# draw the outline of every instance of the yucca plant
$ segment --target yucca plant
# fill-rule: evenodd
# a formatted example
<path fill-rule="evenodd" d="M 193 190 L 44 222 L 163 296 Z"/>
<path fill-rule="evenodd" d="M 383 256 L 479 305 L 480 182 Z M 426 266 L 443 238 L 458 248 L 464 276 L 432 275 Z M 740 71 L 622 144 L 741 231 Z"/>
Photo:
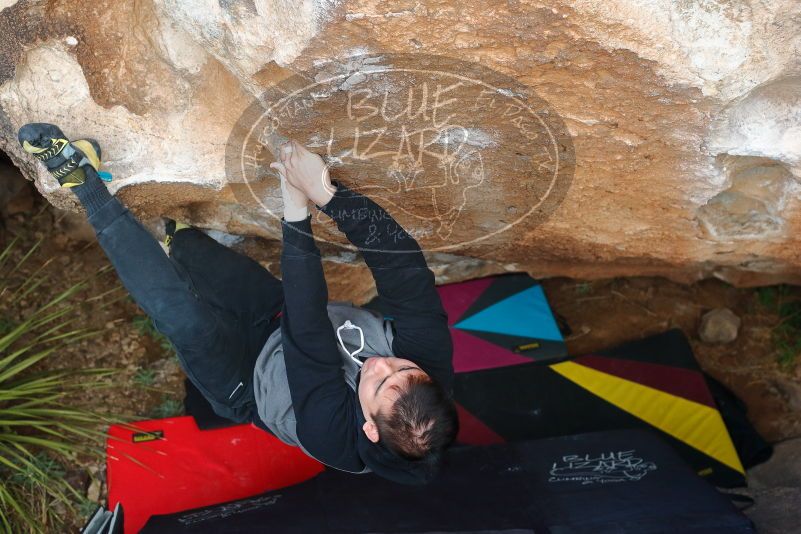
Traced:
<path fill-rule="evenodd" d="M 25 252 L 14 254 L 17 240 L 13 240 L 0 254 L 0 532 L 60 532 L 66 512 L 73 511 L 83 495 L 65 480 L 65 467 L 88 454 L 97 454 L 100 450 L 103 419 L 87 410 L 70 406 L 71 398 L 77 392 L 105 385 L 110 370 L 63 369 L 52 361 L 65 346 L 95 334 L 84 328 L 75 328 L 76 303 L 74 297 L 86 287 L 87 279 L 71 285 L 54 295 L 43 298 L 40 289 L 47 278 L 47 262 L 23 275 L 22 268 L 41 244 L 41 240 Z"/>

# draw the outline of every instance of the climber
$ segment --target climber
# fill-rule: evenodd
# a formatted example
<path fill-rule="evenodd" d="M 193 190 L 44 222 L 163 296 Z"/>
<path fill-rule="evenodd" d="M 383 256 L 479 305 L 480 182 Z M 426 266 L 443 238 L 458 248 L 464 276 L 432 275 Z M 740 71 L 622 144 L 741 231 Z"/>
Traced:
<path fill-rule="evenodd" d="M 23 148 L 42 162 L 63 187 L 69 187 L 82 203 L 99 241 L 129 293 L 175 347 L 185 373 L 219 415 L 240 423 L 251 422 L 331 467 L 354 473 L 372 472 L 396 482 L 415 484 L 430 481 L 445 448 L 454 440 L 458 425 L 450 393 L 453 379 L 452 344 L 443 307 L 434 286 L 434 278 L 416 241 L 377 203 L 330 178 L 323 160 L 294 141 L 284 143 L 272 168 L 278 172 L 283 197 L 281 282 L 256 262 L 221 245 L 197 229 L 168 220 L 166 226 L 169 255 L 107 188 L 98 175 L 101 149 L 93 139 L 70 142 L 56 126 L 38 123 L 25 125 L 18 134 Z M 308 202 L 333 219 L 352 244 L 359 248 L 375 280 L 379 297 L 375 310 L 329 301 L 319 251 L 313 238 Z"/>

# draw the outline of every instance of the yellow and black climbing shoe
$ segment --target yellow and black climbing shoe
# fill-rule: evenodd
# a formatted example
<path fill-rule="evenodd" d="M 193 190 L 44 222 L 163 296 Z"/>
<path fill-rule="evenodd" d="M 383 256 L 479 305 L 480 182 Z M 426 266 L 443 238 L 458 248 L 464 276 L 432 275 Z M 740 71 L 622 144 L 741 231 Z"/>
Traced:
<path fill-rule="evenodd" d="M 178 222 L 174 220 L 169 218 L 165 218 L 165 236 L 164 245 L 169 248 L 171 245 L 176 232 L 183 229 L 191 228 L 191 226 L 182 222 Z"/>
<path fill-rule="evenodd" d="M 92 139 L 83 139 L 70 142 L 56 125 L 44 123 L 30 123 L 22 127 L 19 132 L 18 138 L 24 150 L 42 162 L 63 187 L 73 187 L 83 184 L 86 180 L 86 173 L 83 167 L 88 165 L 96 172 L 100 165 L 101 151 L 98 143 Z"/>

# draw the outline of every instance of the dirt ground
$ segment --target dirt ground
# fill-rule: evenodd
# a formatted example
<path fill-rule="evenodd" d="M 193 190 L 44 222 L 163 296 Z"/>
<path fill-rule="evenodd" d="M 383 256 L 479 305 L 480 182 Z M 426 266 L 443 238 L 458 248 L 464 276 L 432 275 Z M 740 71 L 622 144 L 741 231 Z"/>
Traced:
<path fill-rule="evenodd" d="M 629 278 L 588 282 L 559 278 L 542 282 L 554 311 L 564 317 L 574 332 L 567 342 L 571 354 L 583 354 L 678 326 L 686 333 L 702 367 L 747 402 L 751 422 L 772 443 L 801 435 L 801 359 L 780 365 L 771 335 L 781 319 L 775 310 L 761 304 L 757 289 L 738 289 L 713 279 L 686 286 L 659 278 Z M 49 206 L 28 185 L 8 194 L 1 212 L 0 248 L 14 236 L 20 236 L 23 248 L 43 238 L 41 246 L 22 268 L 33 270 L 52 257 L 46 271 L 52 275 L 24 305 L 28 307 L 92 273 L 107 269 L 92 279 L 81 297 L 83 302 L 75 322 L 100 331 L 99 335 L 70 347 L 53 359 L 53 365 L 76 367 L 112 367 L 121 369 L 112 386 L 81 400 L 89 406 L 111 406 L 114 413 L 131 420 L 176 415 L 182 411 L 183 376 L 172 350 L 149 328 L 141 310 L 127 295 L 80 215 L 60 212 Z M 726 306 L 743 320 L 737 340 L 727 344 L 706 344 L 698 338 L 699 319 L 706 311 Z M 105 498 L 104 469 L 101 460 L 91 460 L 73 470 L 70 476 L 91 501 Z M 801 288 L 789 288 L 790 295 L 801 296 Z"/>

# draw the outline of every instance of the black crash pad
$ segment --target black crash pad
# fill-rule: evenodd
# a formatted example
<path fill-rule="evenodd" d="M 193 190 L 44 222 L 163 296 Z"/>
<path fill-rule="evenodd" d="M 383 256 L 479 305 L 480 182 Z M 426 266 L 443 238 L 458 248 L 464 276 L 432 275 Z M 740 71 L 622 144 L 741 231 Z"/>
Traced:
<path fill-rule="evenodd" d="M 305 483 L 242 500 L 165 516 L 153 516 L 142 531 L 146 534 L 279 532 L 286 533 L 331 532 L 413 533 L 438 532 L 593 533 L 670 533 L 754 532 L 752 525 L 722 494 L 692 471 L 655 433 L 643 430 L 621 430 L 481 447 L 462 447 L 449 451 L 443 473 L 429 486 L 402 486 L 371 475 L 353 475 L 329 469 Z"/>

